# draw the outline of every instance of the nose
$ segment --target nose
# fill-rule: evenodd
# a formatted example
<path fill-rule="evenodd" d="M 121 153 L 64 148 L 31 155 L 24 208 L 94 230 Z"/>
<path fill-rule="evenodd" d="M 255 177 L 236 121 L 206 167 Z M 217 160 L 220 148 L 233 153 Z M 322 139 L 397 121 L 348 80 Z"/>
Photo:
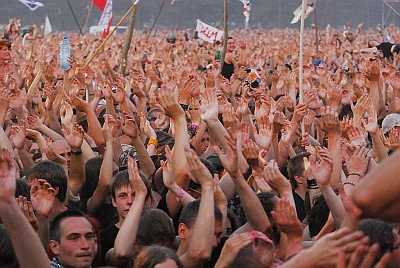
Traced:
<path fill-rule="evenodd" d="M 128 200 L 127 198 L 128 202 L 127 200 L 128 204 L 132 204 L 134 199 L 135 198 L 131 195 L 128 195 Z"/>
<path fill-rule="evenodd" d="M 213 246 L 212 244 L 213 248 L 216 248 L 218 245 L 220 240 L 221 239 L 216 236 L 214 236 Z"/>
<path fill-rule="evenodd" d="M 83 237 L 82 240 L 81 249 L 89 249 L 89 242 L 87 238 L 85 237 Z"/>

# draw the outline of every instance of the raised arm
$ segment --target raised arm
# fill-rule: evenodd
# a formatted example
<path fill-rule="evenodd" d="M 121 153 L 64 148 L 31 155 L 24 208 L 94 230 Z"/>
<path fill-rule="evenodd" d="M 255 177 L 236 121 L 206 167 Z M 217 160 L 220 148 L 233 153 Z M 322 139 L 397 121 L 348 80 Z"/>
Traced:
<path fill-rule="evenodd" d="M 12 242 L 14 250 L 21 268 L 36 267 L 50 267 L 50 262 L 42 245 L 39 238 L 30 224 L 19 208 L 15 197 L 16 183 L 15 164 L 9 156 L 0 156 L 0 216 L 10 238 Z"/>
<path fill-rule="evenodd" d="M 245 211 L 248 222 L 246 225 L 238 229 L 236 233 L 249 231 L 254 229 L 261 232 L 265 232 L 267 228 L 271 226 L 270 222 L 256 194 L 247 183 L 242 174 L 238 168 L 238 157 L 236 144 L 237 142 L 236 138 L 230 129 L 228 129 L 229 136 L 224 136 L 227 140 L 229 146 L 227 151 L 223 155 L 218 146 L 214 146 L 214 149 L 217 153 L 224 167 L 231 176 L 235 184 L 242 203 Z"/>
<path fill-rule="evenodd" d="M 126 264 L 129 259 L 134 255 L 134 247 L 139 224 L 147 193 L 147 189 L 139 174 L 138 168 L 136 163 L 132 157 L 128 156 L 128 169 L 129 179 L 131 183 L 132 190 L 134 191 L 135 195 L 134 197 L 129 196 L 128 198 L 134 198 L 132 204 L 126 217 L 119 231 L 114 243 L 114 247 L 107 252 L 106 259 L 107 264 L 120 267 Z"/>

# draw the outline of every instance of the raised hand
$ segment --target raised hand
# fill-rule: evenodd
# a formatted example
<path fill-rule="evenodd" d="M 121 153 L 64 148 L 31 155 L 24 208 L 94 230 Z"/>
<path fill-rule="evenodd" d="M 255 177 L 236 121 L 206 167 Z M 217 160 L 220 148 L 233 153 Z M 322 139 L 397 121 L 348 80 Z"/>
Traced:
<path fill-rule="evenodd" d="M 50 213 L 54 206 L 55 196 L 56 195 L 55 190 L 46 180 L 42 179 L 37 179 L 37 182 L 33 182 L 35 183 L 31 186 L 31 188 L 30 192 L 32 205 L 37 214 L 47 217 Z"/>
<path fill-rule="evenodd" d="M 283 232 L 287 235 L 289 239 L 295 238 L 302 237 L 303 233 L 302 225 L 297 216 L 296 210 L 294 205 L 292 205 L 288 199 L 283 196 L 277 203 L 274 210 L 271 212 L 273 217 L 275 221 Z"/>
<path fill-rule="evenodd" d="M 365 174 L 367 170 L 369 161 L 368 152 L 368 151 L 365 144 L 361 144 L 357 146 L 355 146 L 354 152 L 351 152 L 354 147 L 351 145 L 347 145 L 346 151 L 344 154 L 344 158 L 346 162 L 346 166 L 349 173 L 357 174 L 361 176 Z"/>
<path fill-rule="evenodd" d="M 282 193 L 292 190 L 289 180 L 285 178 L 279 170 L 279 168 L 277 164 L 274 160 L 271 160 L 265 168 L 264 167 L 263 174 L 266 181 L 270 186 L 273 189 L 282 195 Z"/>
<path fill-rule="evenodd" d="M 134 192 L 136 197 L 141 196 L 146 197 L 148 193 L 145 185 L 141 177 L 140 178 L 138 167 L 136 161 L 130 156 L 128 156 L 128 173 L 131 186 Z"/>
<path fill-rule="evenodd" d="M 340 134 L 341 132 L 341 127 L 337 111 L 329 106 L 325 106 L 321 108 L 321 121 L 317 120 L 316 119 L 317 124 L 322 130 L 328 134 Z"/>
<path fill-rule="evenodd" d="M 184 111 L 177 101 L 173 95 L 173 94 L 174 93 L 167 89 L 165 85 L 162 85 L 160 89 L 158 91 L 158 100 L 167 115 L 171 117 L 172 119 L 176 120 L 180 117 L 185 117 L 185 115 Z"/>
<path fill-rule="evenodd" d="M 235 113 L 233 106 L 231 104 L 227 104 L 226 106 L 225 104 L 224 110 L 222 115 L 225 128 L 226 128 L 230 127 L 234 133 L 241 133 L 241 124 Z"/>
<path fill-rule="evenodd" d="M 10 202 L 15 199 L 14 198 L 16 186 L 16 172 L 15 163 L 14 161 L 9 154 L 2 154 L 4 155 L 0 155 L 0 202 Z"/>
<path fill-rule="evenodd" d="M 316 147 L 318 155 L 314 154 L 310 154 L 309 160 L 311 171 L 313 175 L 313 177 L 317 182 L 319 184 L 324 186 L 329 185 L 329 183 L 333 168 L 333 159 L 331 154 L 325 149 L 320 147 Z M 317 156 L 319 156 L 320 160 L 321 161 L 317 161 Z M 307 159 L 306 157 L 305 160 Z"/>
<path fill-rule="evenodd" d="M 18 205 L 20 209 L 25 216 L 28 220 L 28 221 L 36 232 L 39 230 L 39 224 L 38 220 L 35 215 L 33 207 L 31 201 L 28 201 L 27 198 L 20 195 L 18 198 L 16 198 Z"/>
<path fill-rule="evenodd" d="M 208 88 L 201 94 L 202 100 L 200 107 L 200 115 L 203 121 L 208 122 L 206 121 L 218 120 L 218 103 L 216 91 L 212 88 Z"/>
<path fill-rule="evenodd" d="M 237 176 L 238 172 L 239 172 L 238 165 L 238 160 L 237 145 L 237 140 L 236 136 L 230 128 L 227 129 L 228 135 L 224 135 L 227 140 L 227 151 L 223 154 L 218 146 L 213 146 L 213 148 L 218 155 L 220 159 L 222 164 L 227 171 L 231 176 Z"/>
<path fill-rule="evenodd" d="M 190 172 L 193 176 L 196 181 L 204 187 L 208 185 L 211 186 L 214 184 L 212 175 L 211 174 L 207 168 L 200 160 L 196 153 L 191 149 L 187 147 L 185 147 L 185 155 L 189 166 L 189 170 Z"/>
<path fill-rule="evenodd" d="M 260 118 L 261 119 L 257 122 L 258 124 L 258 129 L 254 126 L 253 125 L 254 136 L 255 140 L 260 148 L 263 149 L 268 150 L 271 144 L 273 135 L 274 127 L 273 122 L 271 122 L 270 117 L 271 116 L 265 115 Z"/>
<path fill-rule="evenodd" d="M 122 131 L 128 136 L 132 138 L 137 138 L 138 136 L 138 128 L 134 118 L 133 118 L 126 113 L 124 111 L 123 116 Z"/>
<path fill-rule="evenodd" d="M 83 143 L 85 133 L 83 129 L 79 124 L 75 122 L 70 132 L 69 135 L 65 129 L 62 129 L 63 135 L 64 133 L 64 138 L 71 148 L 73 150 L 80 150 Z"/>

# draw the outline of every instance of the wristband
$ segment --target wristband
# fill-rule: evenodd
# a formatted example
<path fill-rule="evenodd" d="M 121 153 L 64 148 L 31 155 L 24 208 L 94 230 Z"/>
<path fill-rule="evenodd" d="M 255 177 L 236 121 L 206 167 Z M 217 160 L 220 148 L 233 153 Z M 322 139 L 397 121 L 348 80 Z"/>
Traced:
<path fill-rule="evenodd" d="M 76 155 L 77 156 L 82 154 L 82 151 L 71 151 L 72 156 L 73 155 Z"/>
<path fill-rule="evenodd" d="M 317 183 L 315 179 L 307 179 L 307 188 L 310 189 L 318 189 L 318 187 Z"/>
<path fill-rule="evenodd" d="M 150 144 L 154 145 L 157 149 L 158 143 L 157 139 L 151 138 L 150 138 L 147 144 L 147 146 L 148 148 Z"/>
<path fill-rule="evenodd" d="M 199 126 L 195 124 L 190 124 L 190 128 L 191 127 L 197 132 L 199 128 Z"/>
<path fill-rule="evenodd" d="M 187 111 L 189 107 L 189 105 L 185 104 L 180 104 L 180 105 L 184 111 Z"/>
<path fill-rule="evenodd" d="M 347 181 L 343 183 L 343 187 L 345 185 L 350 185 L 355 186 L 355 183 Z"/>
<path fill-rule="evenodd" d="M 181 188 L 180 189 L 179 193 L 176 197 L 176 200 L 179 201 L 180 201 L 180 199 L 184 196 L 186 192 Z"/>
<path fill-rule="evenodd" d="M 358 173 L 352 172 L 353 173 L 349 173 L 348 176 L 351 176 L 352 175 L 361 177 L 362 175 Z"/>

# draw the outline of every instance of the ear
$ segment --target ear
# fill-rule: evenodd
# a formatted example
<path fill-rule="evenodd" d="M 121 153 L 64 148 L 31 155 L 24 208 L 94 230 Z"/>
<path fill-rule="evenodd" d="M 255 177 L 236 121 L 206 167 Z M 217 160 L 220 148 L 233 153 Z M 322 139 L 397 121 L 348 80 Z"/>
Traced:
<path fill-rule="evenodd" d="M 112 203 L 113 206 L 116 207 L 117 207 L 116 202 L 114 197 L 111 197 Z"/>
<path fill-rule="evenodd" d="M 55 192 L 54 190 L 54 196 L 57 196 L 59 192 L 59 187 L 54 187 Z"/>
<path fill-rule="evenodd" d="M 186 225 L 183 223 L 179 223 L 178 230 L 178 234 L 181 239 L 186 239 L 187 237 L 187 229 L 188 229 Z"/>
<path fill-rule="evenodd" d="M 294 178 L 298 184 L 303 184 L 302 180 L 300 176 L 301 175 L 296 174 L 295 173 Z"/>
<path fill-rule="evenodd" d="M 58 255 L 59 255 L 59 246 L 58 242 L 54 240 L 50 240 L 50 248 L 53 254 Z"/>

